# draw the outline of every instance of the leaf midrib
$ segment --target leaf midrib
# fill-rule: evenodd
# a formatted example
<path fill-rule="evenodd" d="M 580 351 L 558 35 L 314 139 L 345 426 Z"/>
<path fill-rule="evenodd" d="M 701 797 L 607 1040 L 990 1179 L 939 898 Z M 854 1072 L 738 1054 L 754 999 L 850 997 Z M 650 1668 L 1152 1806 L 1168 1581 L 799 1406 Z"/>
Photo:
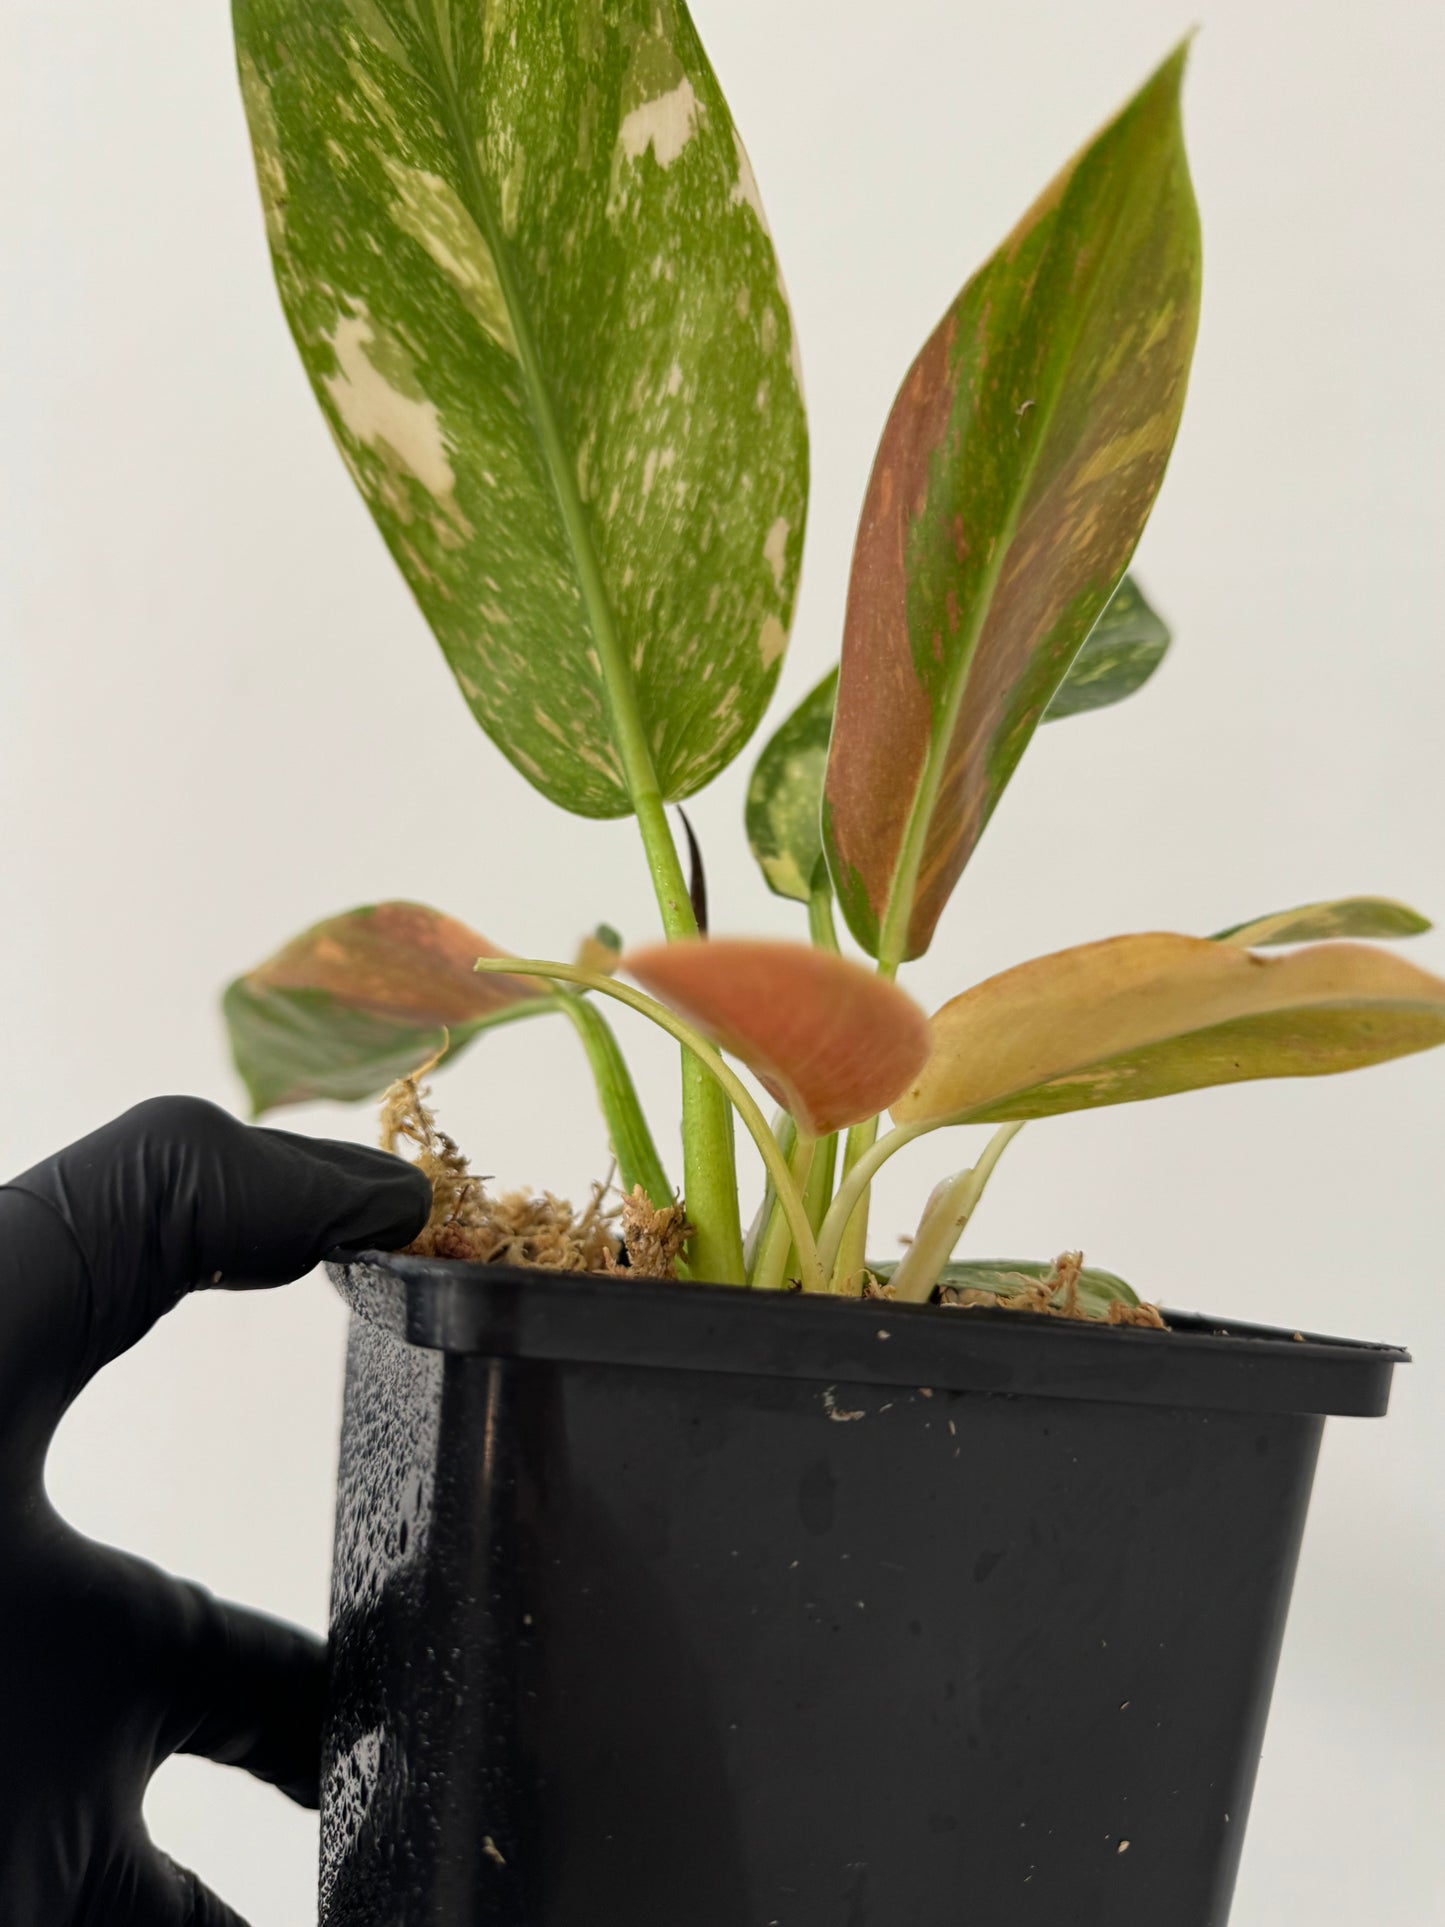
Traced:
<path fill-rule="evenodd" d="M 589 624 L 596 647 L 625 786 L 635 811 L 650 800 L 660 800 L 660 787 L 616 621 L 556 413 L 527 310 L 516 285 L 505 238 L 476 157 L 475 146 L 451 70 L 442 47 L 434 5 L 418 12 L 436 76 L 435 90 L 460 159 L 462 200 L 491 252 L 531 404 L 533 420 L 575 566 Z"/>

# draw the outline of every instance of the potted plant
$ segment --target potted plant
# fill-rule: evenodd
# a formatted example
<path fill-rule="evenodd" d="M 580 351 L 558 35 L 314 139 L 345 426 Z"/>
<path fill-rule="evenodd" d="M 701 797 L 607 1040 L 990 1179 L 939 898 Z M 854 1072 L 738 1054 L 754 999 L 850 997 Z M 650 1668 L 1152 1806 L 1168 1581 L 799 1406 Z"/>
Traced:
<path fill-rule="evenodd" d="M 925 1015 L 895 980 L 923 949 L 1036 726 L 1121 700 L 1150 677 L 1170 638 L 1126 569 L 1160 484 L 1182 408 L 1200 297 L 1199 232 L 1180 128 L 1181 47 L 1064 169 L 962 291 L 909 369 L 881 437 L 854 554 L 841 661 L 767 742 L 748 793 L 747 833 L 769 888 L 799 904 L 809 942 L 709 934 L 700 854 L 684 869 L 666 813 L 732 761 L 762 719 L 786 646 L 801 560 L 808 456 L 796 341 L 752 168 L 681 4 L 409 6 L 398 0 L 234 0 L 241 76 L 282 303 L 336 442 L 482 726 L 535 789 L 579 815 L 636 818 L 666 941 L 630 949 L 600 928 L 571 962 L 512 956 L 440 910 L 391 902 L 328 918 L 229 987 L 225 1012 L 253 1105 L 382 1095 L 388 1141 L 410 1143 L 434 1179 L 434 1218 L 409 1254 L 355 1254 L 334 1269 L 353 1310 L 332 1613 L 336 1671 L 323 1818 L 323 1917 L 331 1927 L 378 1921 L 924 1927 L 957 1921 L 1215 1927 L 1225 1919 L 1323 1415 L 1382 1412 L 1398 1351 L 1168 1316 L 1082 1260 L 956 1262 L 952 1254 L 999 1156 L 1029 1120 L 1234 1081 L 1348 1070 L 1445 1041 L 1445 983 L 1371 944 L 1428 927 L 1403 904 L 1358 896 L 1260 917 L 1210 937 L 1136 933 L 1022 963 Z M 621 1204 L 491 1195 L 435 1123 L 420 1078 L 497 1026 L 548 1016 L 577 1029 L 611 1135 Z M 868 1262 L 868 1184 L 902 1144 L 980 1122 L 995 1131 L 972 1165 L 938 1182 L 900 1263 Z M 682 1183 L 668 1173 L 604 1008 L 618 1001 L 682 1044 Z M 758 1146 L 768 1183 L 744 1236 L 733 1119 Z M 755 1074 L 779 1106 L 770 1121 L 730 1058 Z"/>

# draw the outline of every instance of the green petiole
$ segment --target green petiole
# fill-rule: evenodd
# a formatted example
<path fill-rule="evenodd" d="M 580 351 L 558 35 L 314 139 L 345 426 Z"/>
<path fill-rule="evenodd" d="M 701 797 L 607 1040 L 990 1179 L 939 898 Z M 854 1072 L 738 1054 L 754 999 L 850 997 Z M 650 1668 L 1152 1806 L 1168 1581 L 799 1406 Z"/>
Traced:
<path fill-rule="evenodd" d="M 799 1188 L 759 1106 L 713 1045 L 663 1003 L 597 972 L 548 960 L 525 960 L 508 957 L 480 959 L 474 967 L 481 974 L 506 973 L 580 985 L 620 1002 L 648 1018 L 680 1042 L 729 1099 L 756 1144 L 772 1180 L 798 1250 L 804 1291 L 826 1291 L 828 1282 L 819 1261 L 818 1250 Z M 692 1259 L 692 1270 L 715 1282 L 743 1282 L 739 1235 L 737 1279 L 717 1279 Z"/>

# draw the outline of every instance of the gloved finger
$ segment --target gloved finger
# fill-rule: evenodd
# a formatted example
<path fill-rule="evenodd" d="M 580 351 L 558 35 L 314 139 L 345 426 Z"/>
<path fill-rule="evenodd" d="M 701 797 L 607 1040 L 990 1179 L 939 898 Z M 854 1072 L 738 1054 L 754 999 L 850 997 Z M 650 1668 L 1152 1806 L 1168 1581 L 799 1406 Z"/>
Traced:
<path fill-rule="evenodd" d="M 173 1582 L 180 1596 L 178 1616 L 167 1636 L 171 1639 L 170 1712 L 160 1731 L 160 1752 L 184 1752 L 241 1768 L 277 1787 L 301 1805 L 315 1809 L 319 1803 L 321 1728 L 326 1679 L 326 1647 L 313 1635 L 272 1617 L 211 1597 L 200 1588 Z"/>
<path fill-rule="evenodd" d="M 192 1872 L 179 1866 L 143 1838 L 114 1871 L 99 1902 L 86 1917 L 105 1927 L 249 1927 L 242 1917 L 220 1900 Z"/>
<path fill-rule="evenodd" d="M 131 1346 L 192 1287 L 274 1285 L 300 1277 L 336 1246 L 395 1248 L 417 1235 L 430 1208 L 429 1185 L 417 1168 L 379 1150 L 242 1124 L 218 1107 L 192 1097 L 151 1099 L 27 1172 L 8 1187 L 46 1205 L 71 1239 L 68 1258 L 51 1251 L 52 1274 L 37 1282 L 51 1302 L 54 1343 L 67 1345 L 71 1397 L 100 1366 Z M 67 1285 L 79 1309 L 62 1310 Z M 0 1293 L 0 1341 L 6 1337 Z"/>

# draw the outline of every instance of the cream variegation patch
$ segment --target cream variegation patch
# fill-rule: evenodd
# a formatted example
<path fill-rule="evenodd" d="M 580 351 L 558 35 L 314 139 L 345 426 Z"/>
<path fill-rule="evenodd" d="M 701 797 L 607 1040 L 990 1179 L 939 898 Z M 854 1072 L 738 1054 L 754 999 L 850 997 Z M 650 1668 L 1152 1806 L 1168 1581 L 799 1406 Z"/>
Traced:
<path fill-rule="evenodd" d="M 781 621 L 774 615 L 769 615 L 763 623 L 759 638 L 759 648 L 764 668 L 771 668 L 781 657 L 786 649 L 787 633 Z"/>
<path fill-rule="evenodd" d="M 673 89 L 634 108 L 622 119 L 618 134 L 618 144 L 629 160 L 638 161 L 650 146 L 659 167 L 666 169 L 676 161 L 696 133 L 702 109 L 689 79 L 685 75 Z"/>
<path fill-rule="evenodd" d="M 763 554 L 772 572 L 776 589 L 782 594 L 785 576 L 787 540 L 790 526 L 787 518 L 779 517 L 771 525 L 764 543 Z"/>
<path fill-rule="evenodd" d="M 337 363 L 337 372 L 322 381 L 345 429 L 356 441 L 374 449 L 385 449 L 440 502 L 452 497 L 456 482 L 438 410 L 430 400 L 401 392 L 382 374 L 370 351 L 377 345 L 377 337 L 365 305 L 358 303 L 356 314 L 343 314 L 328 341 Z"/>
<path fill-rule="evenodd" d="M 764 233 L 769 233 L 768 225 L 756 179 L 749 157 L 737 132 L 734 127 L 733 138 L 738 170 L 737 179 L 730 191 L 729 197 L 731 204 L 737 206 L 746 205 L 751 209 Z"/>
<path fill-rule="evenodd" d="M 386 158 L 384 163 L 398 195 L 390 210 L 397 225 L 422 244 L 434 262 L 454 284 L 471 313 L 497 345 L 515 356 L 516 344 L 511 318 L 491 248 L 452 186 L 437 174 Z"/>

